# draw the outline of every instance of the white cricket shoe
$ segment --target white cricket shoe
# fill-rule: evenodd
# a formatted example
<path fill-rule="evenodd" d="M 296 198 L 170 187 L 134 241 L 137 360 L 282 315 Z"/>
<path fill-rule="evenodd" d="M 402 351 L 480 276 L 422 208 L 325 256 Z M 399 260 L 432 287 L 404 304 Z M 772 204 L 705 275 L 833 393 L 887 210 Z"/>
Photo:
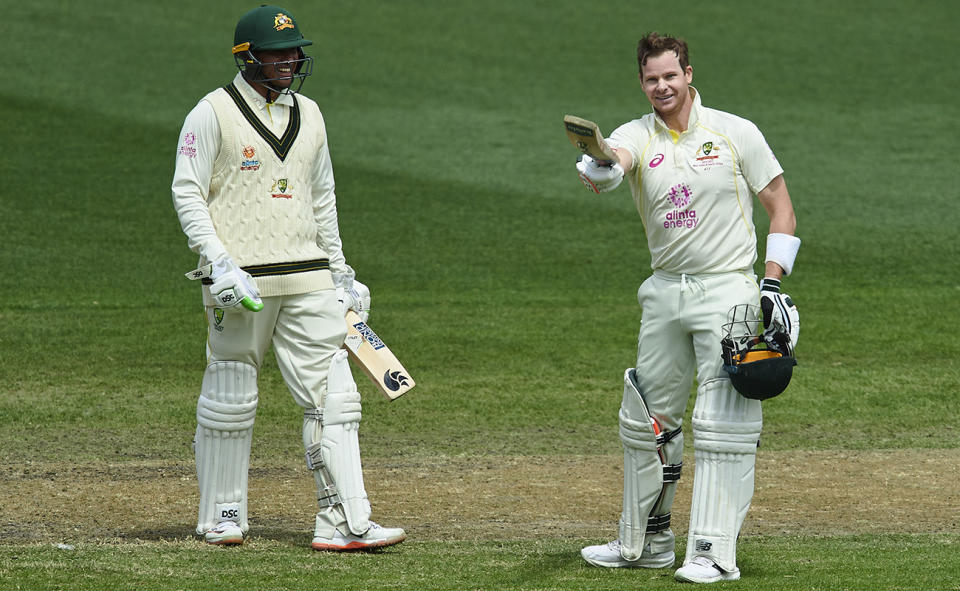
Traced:
<path fill-rule="evenodd" d="M 587 546 L 581 550 L 581 554 L 585 561 L 595 566 L 611 568 L 665 568 L 673 566 L 675 559 L 675 553 L 671 551 L 653 554 L 649 550 L 649 544 L 645 547 L 639 559 L 631 561 L 624 559 L 621 555 L 621 543 L 618 539 L 603 545 Z"/>
<path fill-rule="evenodd" d="M 370 528 L 363 534 L 358 536 L 350 532 L 343 534 L 337 528 L 332 538 L 314 537 L 311 545 L 314 550 L 340 551 L 365 550 L 389 546 L 403 542 L 406 538 L 406 534 L 402 528 L 386 528 L 370 521 Z"/>
<path fill-rule="evenodd" d="M 740 572 L 738 568 L 731 571 L 724 571 L 712 560 L 705 556 L 697 556 L 692 559 L 691 562 L 678 569 L 675 573 L 675 579 L 680 582 L 701 583 L 712 583 L 722 581 L 731 581 L 740 579 Z"/>
<path fill-rule="evenodd" d="M 206 543 L 216 545 L 241 545 L 244 541 L 244 537 L 242 529 L 233 521 L 223 521 L 213 528 L 204 533 L 204 539 Z"/>

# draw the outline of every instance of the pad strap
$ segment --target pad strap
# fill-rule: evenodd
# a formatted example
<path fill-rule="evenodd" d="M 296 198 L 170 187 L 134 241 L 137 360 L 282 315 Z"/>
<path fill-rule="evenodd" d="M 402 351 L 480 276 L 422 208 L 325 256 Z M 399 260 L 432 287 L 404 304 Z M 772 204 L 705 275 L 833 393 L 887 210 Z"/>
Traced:
<path fill-rule="evenodd" d="M 665 444 L 678 436 L 682 433 L 682 427 L 679 427 L 675 430 L 666 432 L 662 432 L 657 435 L 656 441 L 658 446 L 661 446 Z"/>
<path fill-rule="evenodd" d="M 319 441 L 308 448 L 306 454 L 306 463 L 309 470 L 313 471 L 316 475 L 318 493 L 317 494 L 318 505 L 322 509 L 340 504 L 341 499 L 334 481 L 323 460 L 322 449 L 322 444 Z"/>
<path fill-rule="evenodd" d="M 648 520 L 647 529 L 647 534 L 656 534 L 669 528 L 671 521 L 671 513 L 667 513 L 662 515 L 651 515 Z"/>
<path fill-rule="evenodd" d="M 681 478 L 682 462 L 677 464 L 668 464 L 663 466 L 663 483 L 677 482 Z"/>

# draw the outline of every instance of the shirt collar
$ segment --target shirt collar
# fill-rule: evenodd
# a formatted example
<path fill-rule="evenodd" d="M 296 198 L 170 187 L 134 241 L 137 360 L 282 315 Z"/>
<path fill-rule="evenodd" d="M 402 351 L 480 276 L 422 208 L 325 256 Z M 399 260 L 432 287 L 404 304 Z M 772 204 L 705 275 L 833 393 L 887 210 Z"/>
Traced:
<path fill-rule="evenodd" d="M 691 129 L 698 123 L 700 116 L 700 112 L 702 105 L 700 94 L 694 86 L 689 86 L 693 101 L 688 121 L 687 130 Z M 659 114 L 658 115 L 654 109 L 655 121 L 657 126 L 665 131 L 671 131 L 663 121 Z"/>
<path fill-rule="evenodd" d="M 266 99 L 255 90 L 249 82 L 245 79 L 240 72 L 234 78 L 233 82 L 247 103 L 254 106 L 258 109 L 263 110 L 267 104 Z M 277 104 L 289 107 L 293 107 L 293 98 L 291 94 L 283 93 L 271 104 Z"/>

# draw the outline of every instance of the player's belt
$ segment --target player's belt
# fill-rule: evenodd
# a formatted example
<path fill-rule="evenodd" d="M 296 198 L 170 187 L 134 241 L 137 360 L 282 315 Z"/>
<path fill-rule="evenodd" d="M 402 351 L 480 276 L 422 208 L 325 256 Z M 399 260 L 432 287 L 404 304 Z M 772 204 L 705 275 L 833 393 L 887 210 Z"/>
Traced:
<path fill-rule="evenodd" d="M 253 277 L 284 275 L 313 271 L 324 270 L 329 270 L 329 259 L 324 258 L 312 260 L 284 263 L 277 263 L 245 266 L 241 268 Z M 205 285 L 213 285 L 213 280 L 205 277 L 201 282 Z"/>

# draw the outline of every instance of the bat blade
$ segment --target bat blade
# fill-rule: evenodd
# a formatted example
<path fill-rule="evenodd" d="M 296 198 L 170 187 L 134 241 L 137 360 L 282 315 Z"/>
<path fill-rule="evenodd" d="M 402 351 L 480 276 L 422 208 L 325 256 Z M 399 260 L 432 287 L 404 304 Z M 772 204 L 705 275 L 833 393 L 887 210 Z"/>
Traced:
<path fill-rule="evenodd" d="M 348 330 L 344 345 L 352 361 L 359 366 L 384 395 L 390 400 L 394 400 L 414 387 L 416 383 L 397 358 L 375 332 L 352 310 L 347 310 L 346 321 Z"/>
<path fill-rule="evenodd" d="M 572 115 L 564 115 L 564 122 L 567 135 L 572 144 L 586 154 L 599 161 L 618 162 L 617 156 L 604 140 L 597 124 L 591 121 Z"/>

